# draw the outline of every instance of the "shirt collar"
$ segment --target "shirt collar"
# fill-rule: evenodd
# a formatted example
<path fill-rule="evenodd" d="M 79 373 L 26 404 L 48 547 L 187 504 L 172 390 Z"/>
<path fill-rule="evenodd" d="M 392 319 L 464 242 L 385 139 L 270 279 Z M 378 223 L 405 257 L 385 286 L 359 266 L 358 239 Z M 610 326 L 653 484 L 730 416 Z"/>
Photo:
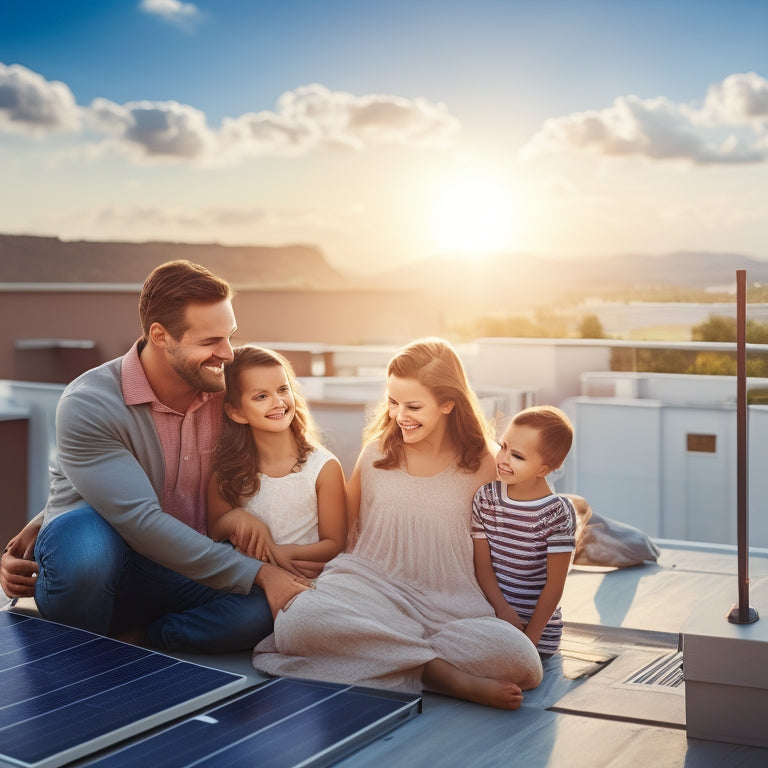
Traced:
<path fill-rule="evenodd" d="M 139 357 L 139 341 L 137 341 L 123 357 L 121 372 L 121 380 L 124 400 L 127 406 L 158 402 L 156 396 L 149 383 Z"/>
<path fill-rule="evenodd" d="M 141 340 L 138 340 L 124 356 L 121 369 L 121 380 L 124 402 L 129 406 L 149 403 L 156 409 L 174 412 L 158 400 L 148 380 L 139 356 L 139 348 Z M 210 399 L 220 393 L 206 392 L 199 392 L 188 409 L 188 413 L 195 410 Z"/>

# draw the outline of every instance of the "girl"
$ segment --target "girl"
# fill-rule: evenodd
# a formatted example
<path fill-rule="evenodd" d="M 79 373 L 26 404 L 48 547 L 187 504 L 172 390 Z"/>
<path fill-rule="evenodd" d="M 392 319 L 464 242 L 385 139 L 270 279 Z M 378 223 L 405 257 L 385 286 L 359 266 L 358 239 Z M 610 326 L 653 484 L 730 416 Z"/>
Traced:
<path fill-rule="evenodd" d="M 275 634 L 258 645 L 253 656 L 256 668 L 267 673 L 414 691 L 422 688 L 502 708 L 515 709 L 522 703 L 521 689 L 537 686 L 543 672 L 535 647 L 516 627 L 495 617 L 475 578 L 470 527 L 471 503 L 476 490 L 495 476 L 492 441 L 457 354 L 445 341 L 431 338 L 408 345 L 389 362 L 387 373 L 387 395 L 350 479 L 348 490 L 351 517 L 358 537 L 351 550 L 328 563 L 313 589 L 302 592 L 275 618 Z"/>
<path fill-rule="evenodd" d="M 225 369 L 226 395 L 221 436 L 216 447 L 208 493 L 207 523 L 209 535 L 216 540 L 229 540 L 236 549 L 254 558 L 280 566 L 295 574 L 311 578 L 317 575 L 325 563 L 343 550 L 346 539 L 346 505 L 344 475 L 338 460 L 318 443 L 315 427 L 289 362 L 278 353 L 254 346 L 243 346 L 233 350 L 234 359 Z"/>

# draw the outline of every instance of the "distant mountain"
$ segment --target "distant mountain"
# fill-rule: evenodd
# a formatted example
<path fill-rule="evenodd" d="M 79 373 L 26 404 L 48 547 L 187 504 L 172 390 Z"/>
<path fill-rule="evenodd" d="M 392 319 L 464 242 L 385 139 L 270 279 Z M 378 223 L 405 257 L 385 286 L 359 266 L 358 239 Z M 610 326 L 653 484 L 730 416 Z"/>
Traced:
<path fill-rule="evenodd" d="M 561 303 L 575 301 L 588 296 L 609 299 L 632 288 L 655 288 L 667 286 L 701 289 L 717 286 L 735 285 L 736 269 L 746 269 L 749 282 L 768 283 L 768 262 L 742 255 L 700 252 L 677 252 L 659 256 L 628 254 L 607 257 L 553 258 L 522 254 L 489 256 L 474 260 L 458 257 L 435 257 L 361 281 L 359 285 L 382 288 L 405 287 L 421 290 L 445 312 L 452 315 L 498 314 L 539 307 L 557 310 Z"/>
<path fill-rule="evenodd" d="M 749 282 L 768 283 L 768 261 L 737 254 L 682 251 L 659 256 L 624 254 L 607 257 L 556 258 L 521 254 L 501 254 L 473 260 L 461 257 L 441 256 L 425 259 L 373 277 L 357 278 L 346 276 L 329 265 L 320 248 L 301 245 L 275 247 L 151 242 L 143 243 L 68 241 L 45 237 L 0 235 L 0 283 L 119 283 L 140 284 L 154 267 L 165 261 L 182 258 L 203 264 L 239 288 L 336 290 L 349 289 L 410 291 L 421 293 L 428 302 L 447 316 L 512 313 L 533 308 L 549 308 L 556 311 L 563 303 L 575 303 L 586 297 L 612 298 L 629 290 L 670 286 L 697 289 L 735 284 L 736 269 L 746 269 Z"/>
<path fill-rule="evenodd" d="M 154 267 L 166 261 L 183 259 L 202 264 L 229 281 L 234 287 L 330 289 L 347 288 L 347 279 L 330 266 L 319 249 L 301 244 L 276 247 L 260 246 L 225 246 L 217 244 L 190 244 L 157 242 L 125 243 L 78 241 L 66 242 L 55 238 L 9 235 L 0 235 L 0 283 L 118 283 L 141 284 Z"/>
<path fill-rule="evenodd" d="M 621 277 L 621 283 L 640 286 L 669 285 L 693 288 L 707 288 L 735 283 L 736 269 L 746 269 L 750 281 L 768 282 L 768 261 L 739 254 L 679 251 L 659 256 L 652 256 L 631 254 L 595 259 L 591 263 L 593 279 L 614 282 Z M 582 267 L 585 262 L 578 262 Z"/>

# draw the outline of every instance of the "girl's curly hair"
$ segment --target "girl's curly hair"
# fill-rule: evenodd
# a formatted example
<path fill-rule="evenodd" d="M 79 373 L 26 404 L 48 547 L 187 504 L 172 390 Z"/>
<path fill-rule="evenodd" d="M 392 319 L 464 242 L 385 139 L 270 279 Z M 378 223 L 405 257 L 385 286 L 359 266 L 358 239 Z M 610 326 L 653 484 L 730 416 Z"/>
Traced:
<path fill-rule="evenodd" d="M 236 422 L 227 416 L 225 410 L 221 433 L 215 448 L 212 467 L 217 476 L 217 486 L 222 497 L 234 507 L 240 506 L 242 499 L 251 497 L 258 492 L 260 484 L 259 478 L 260 464 L 258 450 L 249 425 Z M 295 402 L 295 414 L 290 426 L 298 447 L 297 470 L 306 460 L 308 455 L 319 444 L 316 426 L 312 418 L 306 401 L 300 390 L 294 370 L 289 361 L 277 352 L 252 345 L 245 345 L 233 349 L 234 360 L 225 367 L 225 378 L 226 390 L 225 403 L 235 408 L 240 408 L 242 393 L 240 376 L 243 371 L 257 366 L 262 367 L 281 366 L 285 371 Z"/>

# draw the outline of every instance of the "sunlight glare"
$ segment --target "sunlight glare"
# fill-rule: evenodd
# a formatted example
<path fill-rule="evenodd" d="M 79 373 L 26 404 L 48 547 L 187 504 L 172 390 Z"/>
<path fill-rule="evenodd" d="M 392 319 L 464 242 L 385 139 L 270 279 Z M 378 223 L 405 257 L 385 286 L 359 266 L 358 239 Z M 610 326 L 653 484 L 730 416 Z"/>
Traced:
<path fill-rule="evenodd" d="M 485 179 L 464 179 L 444 188 L 437 200 L 434 212 L 434 229 L 437 246 L 441 251 L 473 255 L 481 255 L 511 247 L 515 228 L 515 206 L 511 194 L 499 184 Z"/>

